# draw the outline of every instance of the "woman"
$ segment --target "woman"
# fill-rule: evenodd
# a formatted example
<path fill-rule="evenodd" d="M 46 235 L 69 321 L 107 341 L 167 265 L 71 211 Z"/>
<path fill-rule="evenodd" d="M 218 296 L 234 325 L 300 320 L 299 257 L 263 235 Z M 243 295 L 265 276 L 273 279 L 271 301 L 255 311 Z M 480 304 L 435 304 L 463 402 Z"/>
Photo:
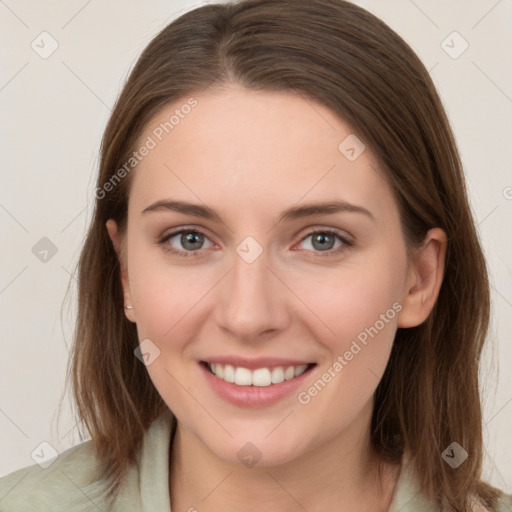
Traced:
<path fill-rule="evenodd" d="M 489 289 L 485 263 L 468 203 L 461 163 L 444 110 L 427 71 L 406 43 L 381 21 L 363 9 L 342 0 L 247 0 L 236 3 L 203 6 L 181 16 L 158 34 L 142 54 L 123 89 L 104 134 L 94 216 L 79 263 L 79 309 L 70 372 L 78 412 L 92 439 L 65 452 L 48 468 L 31 467 L 5 477 L 2 510 L 280 510 L 416 510 L 510 510 L 512 499 L 480 479 L 482 460 L 482 421 L 477 370 L 489 320 Z"/>

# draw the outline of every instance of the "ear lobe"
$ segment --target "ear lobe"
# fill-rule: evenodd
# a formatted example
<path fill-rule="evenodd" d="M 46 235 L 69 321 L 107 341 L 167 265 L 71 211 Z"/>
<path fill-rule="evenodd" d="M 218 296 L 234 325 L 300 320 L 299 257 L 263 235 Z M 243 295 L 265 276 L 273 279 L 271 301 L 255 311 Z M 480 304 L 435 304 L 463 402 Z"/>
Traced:
<path fill-rule="evenodd" d="M 128 274 L 124 258 L 118 231 L 117 223 L 113 219 L 109 219 L 106 223 L 106 228 L 113 245 L 119 261 L 121 282 L 122 284 L 124 296 L 124 305 L 127 306 L 132 306 L 132 302 L 130 290 Z M 125 307 L 125 315 L 130 321 L 135 322 L 134 309 L 128 309 Z"/>
<path fill-rule="evenodd" d="M 444 275 L 444 269 L 447 246 L 447 235 L 441 228 L 432 228 L 427 234 L 422 248 L 415 253 L 410 265 L 408 278 L 402 303 L 402 309 L 398 317 L 398 328 L 416 327 L 425 321 L 433 309 L 441 287 Z"/>

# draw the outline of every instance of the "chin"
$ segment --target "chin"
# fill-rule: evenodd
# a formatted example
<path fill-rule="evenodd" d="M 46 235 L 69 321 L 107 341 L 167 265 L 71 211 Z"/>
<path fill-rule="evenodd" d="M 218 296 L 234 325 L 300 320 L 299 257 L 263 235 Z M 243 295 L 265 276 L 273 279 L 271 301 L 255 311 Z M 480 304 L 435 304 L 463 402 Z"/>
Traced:
<path fill-rule="evenodd" d="M 233 439 L 222 441 L 218 438 L 214 440 L 213 444 L 205 443 L 217 457 L 224 460 L 230 464 L 241 467 L 254 468 L 273 467 L 288 464 L 298 457 L 304 447 L 299 445 L 287 436 L 284 435 L 280 436 L 276 431 L 274 439 L 270 439 L 274 434 L 266 438 L 269 432 L 268 429 L 264 435 L 253 435 L 249 432 L 239 436 L 235 435 Z"/>

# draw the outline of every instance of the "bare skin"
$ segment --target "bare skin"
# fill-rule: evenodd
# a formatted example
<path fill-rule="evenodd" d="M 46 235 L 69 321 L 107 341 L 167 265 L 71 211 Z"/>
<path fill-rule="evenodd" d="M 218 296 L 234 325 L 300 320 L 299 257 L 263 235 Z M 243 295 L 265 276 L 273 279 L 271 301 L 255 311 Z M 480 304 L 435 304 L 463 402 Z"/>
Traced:
<path fill-rule="evenodd" d="M 137 165 L 130 193 L 127 237 L 118 236 L 116 223 L 110 219 L 106 225 L 122 264 L 122 278 L 128 319 L 136 323 L 140 341 L 150 339 L 161 353 L 147 369 L 156 388 L 179 421 L 170 456 L 170 494 L 172 511 L 264 510 L 269 512 L 322 511 L 388 511 L 401 466 L 384 466 L 381 483 L 370 449 L 369 432 L 374 392 L 386 368 L 397 327 L 414 327 L 425 320 L 434 306 L 442 282 L 446 243 L 445 233 L 438 227 L 429 231 L 421 248 L 408 260 L 397 204 L 373 154 L 367 148 L 352 162 L 337 147 L 352 131 L 326 107 L 290 93 L 252 92 L 234 84 L 194 95 L 198 103 Z M 241 409 L 218 396 L 207 383 L 199 362 L 215 354 L 251 357 L 284 357 L 317 363 L 301 387 L 303 402 L 293 393 L 272 406 Z M 278 222 L 279 214 L 293 206 L 341 200 L 363 208 L 371 214 L 347 210 L 325 215 L 318 214 Z M 349 348 L 358 335 L 373 325 L 378 331 L 315 397 L 307 391 Z M 206 205 L 217 210 L 223 221 L 198 217 L 162 208 L 141 213 L 157 201 L 171 199 Z M 264 251 L 250 264 L 235 249 L 250 235 Z M 188 98 L 163 109 L 148 125 L 141 143 Z M 262 456 L 254 466 L 246 467 L 236 453 L 250 441 Z M 184 227 L 202 232 L 192 249 L 178 233 L 160 244 L 156 241 Z M 342 239 L 335 234 L 322 247 L 318 233 L 327 229 L 335 229 Z M 182 258 L 168 248 L 189 256 Z"/>

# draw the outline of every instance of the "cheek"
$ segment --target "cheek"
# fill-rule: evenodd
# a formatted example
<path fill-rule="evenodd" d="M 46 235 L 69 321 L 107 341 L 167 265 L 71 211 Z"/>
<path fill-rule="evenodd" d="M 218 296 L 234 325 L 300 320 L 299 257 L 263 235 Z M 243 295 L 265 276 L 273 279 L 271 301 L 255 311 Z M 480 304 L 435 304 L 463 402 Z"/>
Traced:
<path fill-rule="evenodd" d="M 200 298 L 197 281 L 194 277 L 194 270 L 166 262 L 162 249 L 138 247 L 134 246 L 129 254 L 129 265 L 130 291 L 134 308 L 136 312 L 136 321 L 140 339 L 146 338 L 162 340 L 166 335 L 170 337 L 175 325 L 190 312 L 194 305 Z"/>
<path fill-rule="evenodd" d="M 181 267 L 177 264 L 167 263 L 162 255 L 154 255 L 158 251 L 138 250 L 134 249 L 129 257 L 130 290 L 136 315 L 136 325 L 139 341 L 150 339 L 158 348 L 158 355 L 147 368 L 148 373 L 160 395 L 179 417 L 186 415 L 190 397 L 183 387 L 190 377 L 190 371 L 195 365 L 189 352 L 188 341 L 196 335 L 201 326 L 201 322 L 198 318 L 202 299 L 206 292 L 203 280 L 199 279 L 196 271 L 191 267 Z M 187 365 L 182 364 L 187 359 Z"/>
<path fill-rule="evenodd" d="M 315 337 L 324 347 L 326 356 L 321 363 L 324 375 L 317 384 L 311 382 L 313 394 L 321 390 L 325 384 L 328 389 L 315 407 L 326 407 L 325 414 L 329 417 L 342 411 L 352 411 L 355 415 L 359 406 L 372 396 L 386 368 L 396 332 L 398 315 L 402 307 L 400 303 L 406 264 L 405 250 L 391 246 L 366 253 L 365 257 L 355 258 L 348 264 L 320 273 L 306 283 L 304 279 L 296 281 L 303 284 L 297 292 L 315 315 L 309 326 Z M 329 412 L 329 404 L 337 404 Z"/>
<path fill-rule="evenodd" d="M 315 409 L 315 418 L 323 418 L 322 422 L 311 418 L 312 423 L 318 422 L 317 428 L 325 428 L 329 424 L 335 429 L 339 427 L 339 422 L 348 422 L 359 414 L 362 406 L 370 400 L 386 368 L 396 332 L 398 313 L 401 309 L 400 299 L 400 289 L 403 278 L 400 254 L 388 254 L 380 252 L 378 257 L 363 264 L 351 265 L 316 280 L 315 287 L 309 287 L 309 294 L 302 288 L 304 300 L 316 316 L 309 325 L 319 343 L 325 347 L 326 356 L 321 363 L 321 370 L 315 379 L 308 381 L 298 397 L 299 403 Z"/>
<path fill-rule="evenodd" d="M 392 307 L 401 297 L 404 275 L 404 260 L 397 251 L 391 252 L 380 251 L 346 265 L 342 263 L 338 268 L 324 269 L 312 278 L 305 279 L 298 271 L 296 278 L 297 285 L 294 290 L 303 300 L 324 327 L 323 331 L 328 337 L 338 341 L 342 346 L 363 331 L 378 322 L 382 315 L 386 315 L 386 326 L 396 323 L 396 307 Z M 380 321 L 378 326 L 382 327 Z"/>

